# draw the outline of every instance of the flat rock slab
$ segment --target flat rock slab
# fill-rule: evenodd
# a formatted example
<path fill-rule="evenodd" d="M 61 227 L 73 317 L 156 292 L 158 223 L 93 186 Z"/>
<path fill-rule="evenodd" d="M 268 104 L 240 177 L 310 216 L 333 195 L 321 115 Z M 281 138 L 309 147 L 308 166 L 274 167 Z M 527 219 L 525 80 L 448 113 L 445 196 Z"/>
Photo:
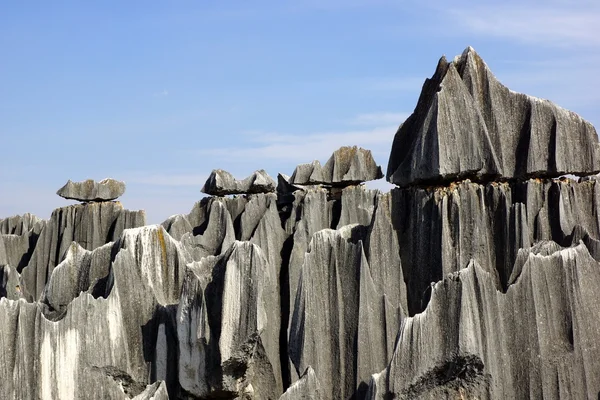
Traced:
<path fill-rule="evenodd" d="M 372 155 L 371 151 L 355 146 L 343 146 L 334 152 L 323 167 L 318 160 L 311 163 L 298 165 L 289 181 L 290 184 L 299 185 L 311 185 L 320 184 L 336 186 L 346 186 L 359 184 L 367 181 L 379 179 L 383 177 L 381 167 L 377 165 Z"/>
<path fill-rule="evenodd" d="M 57 192 L 58 195 L 64 198 L 86 202 L 91 201 L 109 201 L 114 200 L 124 194 L 125 190 L 125 184 L 126 183 L 109 178 L 97 182 L 91 179 L 80 182 L 73 182 L 70 180 L 61 188 Z"/>
<path fill-rule="evenodd" d="M 600 172 L 600 146 L 595 128 L 579 116 L 548 101 L 512 91 L 499 82 L 478 54 L 470 47 L 451 62 L 442 57 L 432 78 L 426 80 L 414 112 L 399 128 L 395 136 L 388 165 L 387 180 L 399 186 L 414 184 L 444 184 L 463 177 L 483 181 L 545 177 L 556 177 L 567 174 L 582 176 Z"/>
<path fill-rule="evenodd" d="M 236 179 L 228 172 L 221 169 L 214 169 L 201 190 L 204 193 L 213 196 L 219 196 L 241 194 L 247 194 L 268 193 L 275 192 L 276 188 L 276 182 L 263 170 L 258 170 L 248 177 L 241 181 Z"/>

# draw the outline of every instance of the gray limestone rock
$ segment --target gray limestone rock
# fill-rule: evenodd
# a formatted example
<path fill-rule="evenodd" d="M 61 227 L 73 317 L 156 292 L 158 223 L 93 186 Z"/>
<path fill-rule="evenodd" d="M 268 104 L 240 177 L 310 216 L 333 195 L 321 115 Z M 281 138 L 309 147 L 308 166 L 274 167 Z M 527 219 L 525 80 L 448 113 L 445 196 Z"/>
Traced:
<path fill-rule="evenodd" d="M 84 202 L 97 201 L 111 201 L 123 195 L 125 191 L 125 184 L 126 183 L 109 178 L 107 178 L 97 182 L 91 179 L 80 182 L 73 182 L 70 180 L 61 188 L 57 192 L 58 195 L 66 199 L 71 199 Z"/>
<path fill-rule="evenodd" d="M 499 292 L 491 275 L 474 260 L 467 268 L 450 275 L 433 286 L 431 300 L 425 312 L 404 321 L 393 358 L 385 373 L 387 380 L 375 380 L 376 390 L 372 387 L 373 398 L 382 398 L 381 394 L 400 399 L 467 398 L 595 398 L 600 390 L 600 376 L 594 372 L 600 368 L 600 350 L 597 345 L 600 335 L 596 322 L 600 314 L 594 294 L 600 289 L 600 264 L 592 258 L 584 244 L 554 251 L 548 249 L 541 253 L 530 253 L 520 275 L 506 293 Z"/>
<path fill-rule="evenodd" d="M 600 238 L 600 217 L 597 211 L 600 206 L 600 185 L 593 181 L 579 182 L 572 180 L 546 180 L 533 179 L 522 182 L 489 183 L 485 185 L 465 181 L 445 187 L 422 188 L 418 187 L 398 188 L 391 191 L 391 216 L 400 248 L 404 278 L 407 283 L 409 310 L 411 315 L 424 310 L 430 295 L 430 283 L 440 281 L 445 275 L 465 268 L 473 258 L 491 273 L 499 289 L 506 291 L 519 248 L 528 248 L 543 240 L 552 240 L 564 246 L 572 244 L 571 236 L 576 227 L 581 227 L 593 238 Z"/>
<path fill-rule="evenodd" d="M 297 373 L 312 365 L 322 386 L 321 397 L 325 399 L 351 398 L 356 392 L 360 398 L 365 394 L 371 374 L 383 368 L 391 357 L 393 345 L 402 316 L 400 304 L 391 304 L 382 291 L 382 282 L 375 282 L 364 252 L 363 242 L 367 229 L 359 225 L 347 225 L 337 231 L 326 229 L 314 234 L 306 254 L 297 287 L 289 333 L 289 354 Z M 396 283 L 395 290 L 401 285 L 401 281 Z"/>
<path fill-rule="evenodd" d="M 555 105 L 551 102 L 511 91 L 499 82 L 476 52 L 470 47 L 450 63 L 442 56 L 433 77 L 426 80 L 414 112 L 399 128 L 394 139 L 387 171 L 387 181 L 400 186 L 415 184 L 435 184 L 467 177 L 480 180 L 507 179 L 537 177 L 555 177 L 567 174 L 588 175 L 600 172 L 600 146 L 596 132 L 593 126 L 576 114 Z"/>
<path fill-rule="evenodd" d="M 320 395 L 321 390 L 319 381 L 314 370 L 309 366 L 297 382 L 291 385 L 281 397 L 279 397 L 279 400 L 321 400 L 322 398 L 321 393 Z"/>
<path fill-rule="evenodd" d="M 40 233 L 28 264 L 22 271 L 22 287 L 25 298 L 29 301 L 38 300 L 54 268 L 61 262 L 72 242 L 76 242 L 87 250 L 92 250 L 105 244 L 116 240 L 125 229 L 139 227 L 145 224 L 145 211 L 128 211 L 118 202 L 91 202 L 89 203 L 72 205 L 54 210 L 50 219 L 43 227 Z"/>
<path fill-rule="evenodd" d="M 244 180 L 238 181 L 229 172 L 219 169 L 212 171 L 209 177 L 201 190 L 202 192 L 212 196 L 219 196 L 239 194 L 246 194 L 267 193 L 274 192 L 276 188 L 275 181 L 263 170 L 258 170 Z"/>
<path fill-rule="evenodd" d="M 371 151 L 355 146 L 343 146 L 334 152 L 323 167 L 317 160 L 309 164 L 302 164 L 298 165 L 289 181 L 290 184 L 307 185 L 321 184 L 337 186 L 345 186 L 358 184 L 363 182 L 382 178 L 383 176 L 381 169 L 374 161 Z"/>
<path fill-rule="evenodd" d="M 22 235 L 33 229 L 39 232 L 44 222 L 45 221 L 32 214 L 26 213 L 27 214 L 14 216 L 2 219 L 0 219 L 0 234 L 7 234 Z"/>
<path fill-rule="evenodd" d="M 0 377 L 5 383 L 0 386 L 0 398 L 127 399 L 134 397 L 163 399 L 167 398 L 166 388 L 175 395 L 177 381 L 175 355 L 177 351 L 174 320 L 176 305 L 180 300 L 185 267 L 191 258 L 180 243 L 172 239 L 161 227 L 150 226 L 125 230 L 114 244 L 107 244 L 115 252 L 106 261 L 109 272 L 102 291 L 95 293 L 80 293 L 67 304 L 65 311 L 60 317 L 49 321 L 42 306 L 21 300 L 0 299 Z M 54 270 L 57 275 L 52 274 L 48 294 L 70 292 L 75 281 L 71 277 L 77 266 L 76 258 L 85 259 L 90 253 L 74 245 L 75 249 L 66 264 Z M 105 251 L 101 248 L 92 251 L 92 264 L 94 253 Z"/>
<path fill-rule="evenodd" d="M 21 298 L 20 283 L 20 276 L 18 272 L 13 268 L 9 265 L 0 265 L 0 298 L 6 298 L 12 300 L 17 300 Z"/>
<path fill-rule="evenodd" d="M 211 256 L 190 264 L 186 273 L 177 313 L 177 334 L 179 346 L 179 381 L 182 388 L 193 397 L 214 398 L 226 396 L 253 399 L 275 399 L 282 392 L 279 347 L 280 313 L 277 298 L 279 291 L 277 266 L 270 264 L 265 253 L 257 246 L 247 242 L 235 242 L 226 253 L 216 257 Z"/>

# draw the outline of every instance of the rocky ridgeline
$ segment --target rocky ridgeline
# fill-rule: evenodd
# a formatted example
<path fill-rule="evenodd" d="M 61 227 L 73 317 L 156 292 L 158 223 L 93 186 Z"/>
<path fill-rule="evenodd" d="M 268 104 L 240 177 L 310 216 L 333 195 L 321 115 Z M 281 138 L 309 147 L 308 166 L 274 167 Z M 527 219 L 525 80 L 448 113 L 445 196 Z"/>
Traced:
<path fill-rule="evenodd" d="M 600 185 L 592 175 L 598 172 L 598 141 L 593 127 L 574 114 L 548 102 L 509 91 L 498 82 L 477 54 L 470 48 L 449 64 L 443 57 L 433 77 L 425 82 L 415 113 L 397 130 L 388 166 L 388 179 L 399 186 L 388 193 L 367 189 L 362 183 L 383 176 L 369 151 L 355 147 L 340 147 L 323 166 L 318 161 L 298 166 L 291 177 L 279 173 L 276 183 L 263 169 L 240 181 L 224 170 L 214 170 L 201 190 L 210 195 L 197 202 L 188 214 L 174 215 L 160 225 L 145 226 L 144 211 L 127 211 L 115 199 L 124 193 L 124 184 L 111 180 L 68 183 L 58 194 L 84 203 L 56 209 L 48 221 L 28 214 L 0 221 L 0 398 L 110 399 L 261 399 L 596 398 L 600 391 L 600 307 L 596 298 L 600 290 Z M 552 179 L 567 172 L 585 179 Z"/>

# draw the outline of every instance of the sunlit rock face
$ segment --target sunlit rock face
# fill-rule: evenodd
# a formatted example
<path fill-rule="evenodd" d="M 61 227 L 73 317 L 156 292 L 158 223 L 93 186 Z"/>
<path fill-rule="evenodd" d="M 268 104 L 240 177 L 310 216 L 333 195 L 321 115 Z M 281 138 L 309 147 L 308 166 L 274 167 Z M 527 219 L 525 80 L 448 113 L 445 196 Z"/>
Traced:
<path fill-rule="evenodd" d="M 538 177 L 556 177 L 567 174 L 582 176 L 600 172 L 600 147 L 595 128 L 575 113 L 556 106 L 552 102 L 512 91 L 500 83 L 477 53 L 470 47 L 450 63 L 442 56 L 433 76 L 425 81 L 419 100 L 414 112 L 399 128 L 394 139 L 387 171 L 387 181 L 400 186 L 415 184 L 444 184 L 463 178 L 482 180 L 498 179 L 505 180 Z"/>
<path fill-rule="evenodd" d="M 107 201 L 114 200 L 124 194 L 125 190 L 125 184 L 126 183 L 109 178 L 97 182 L 91 179 L 80 182 L 73 182 L 70 180 L 60 189 L 56 193 L 63 198 L 86 202 L 91 201 Z"/>
<path fill-rule="evenodd" d="M 362 183 L 383 176 L 370 151 L 355 147 L 340 147 L 323 166 L 318 161 L 298 166 L 291 176 L 280 173 L 276 183 L 261 169 L 242 181 L 221 170 L 214 170 L 202 190 L 211 196 L 200 199 L 187 214 L 172 215 L 161 224 L 146 226 L 144 211 L 129 211 L 107 193 L 107 182 L 71 183 L 63 190 L 84 203 L 56 209 L 47 221 L 29 214 L 0 219 L 0 399 L 281 399 L 285 400 L 442 399 L 597 398 L 600 388 L 600 262 L 600 181 L 593 174 L 599 171 L 595 129 L 577 116 L 546 101 L 508 91 L 470 47 L 450 64 L 442 58 L 434 76 L 426 82 L 414 114 L 403 124 L 394 138 L 387 178 L 398 186 L 388 193 L 367 189 Z M 553 178 L 566 172 L 588 176 L 583 179 Z"/>

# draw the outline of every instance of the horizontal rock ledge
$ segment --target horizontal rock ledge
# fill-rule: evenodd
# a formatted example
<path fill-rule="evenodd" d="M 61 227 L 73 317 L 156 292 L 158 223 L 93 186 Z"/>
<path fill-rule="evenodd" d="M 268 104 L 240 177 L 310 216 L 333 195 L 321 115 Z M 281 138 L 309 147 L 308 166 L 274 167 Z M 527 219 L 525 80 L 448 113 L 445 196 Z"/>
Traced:
<path fill-rule="evenodd" d="M 70 199 L 84 202 L 95 201 L 109 201 L 114 200 L 123 195 L 125 191 L 125 184 L 126 183 L 109 178 L 97 182 L 91 179 L 79 182 L 74 182 L 70 180 L 61 188 L 57 191 L 57 195 L 66 199 Z"/>

